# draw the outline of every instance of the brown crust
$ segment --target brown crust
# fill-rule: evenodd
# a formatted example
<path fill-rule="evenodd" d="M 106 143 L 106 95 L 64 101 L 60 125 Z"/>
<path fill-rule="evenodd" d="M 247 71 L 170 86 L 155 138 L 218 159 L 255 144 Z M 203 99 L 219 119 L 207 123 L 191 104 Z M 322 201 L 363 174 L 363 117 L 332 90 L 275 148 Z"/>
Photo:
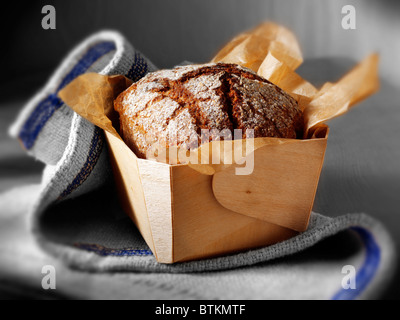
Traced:
<path fill-rule="evenodd" d="M 216 129 L 220 131 L 226 129 L 243 129 L 242 137 L 246 138 L 245 129 L 254 129 L 254 137 L 269 137 L 294 138 L 301 135 L 303 124 L 303 116 L 295 100 L 278 87 L 249 70 L 234 64 L 220 64 L 194 65 L 180 67 L 170 70 L 162 70 L 149 74 L 143 78 L 119 95 L 114 104 L 115 109 L 120 115 L 120 132 L 124 140 L 138 156 L 144 158 L 152 142 L 157 142 L 163 146 L 170 146 L 170 136 L 177 135 L 177 146 L 191 148 L 201 143 L 201 129 Z"/>

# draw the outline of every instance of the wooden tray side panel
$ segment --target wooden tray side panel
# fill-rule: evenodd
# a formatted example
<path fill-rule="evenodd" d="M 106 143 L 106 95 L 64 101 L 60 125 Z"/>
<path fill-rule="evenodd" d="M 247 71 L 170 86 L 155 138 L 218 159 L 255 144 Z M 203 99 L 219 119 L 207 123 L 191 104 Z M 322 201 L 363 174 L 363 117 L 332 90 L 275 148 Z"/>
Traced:
<path fill-rule="evenodd" d="M 159 261 L 165 263 L 173 263 L 173 237 L 172 214 L 171 179 L 171 169 L 170 165 L 142 159 L 138 159 L 138 165 L 144 194 L 146 203 L 148 218 L 152 232 L 156 258 Z"/>
<path fill-rule="evenodd" d="M 121 204 L 124 211 L 133 221 L 152 251 L 155 252 L 155 247 L 153 243 L 153 239 L 150 224 L 149 222 L 145 200 L 137 162 L 137 158 L 132 151 L 128 148 L 124 142 L 106 131 L 105 134 L 108 144 L 110 157 L 113 173 Z"/>
<path fill-rule="evenodd" d="M 262 147 L 254 152 L 254 171 L 249 175 L 236 175 L 234 165 L 214 175 L 212 188 L 215 196 L 222 206 L 230 210 L 252 217 L 298 231 L 303 231 L 307 229 L 309 218 L 314 201 L 327 143 L 326 139 L 312 139 Z"/>
<path fill-rule="evenodd" d="M 172 166 L 173 226 L 174 262 L 184 261 L 230 253 L 268 245 L 285 240 L 297 234 L 295 231 L 257 219 L 236 213 L 223 207 L 216 199 L 212 190 L 212 176 L 203 175 L 187 166 Z"/>

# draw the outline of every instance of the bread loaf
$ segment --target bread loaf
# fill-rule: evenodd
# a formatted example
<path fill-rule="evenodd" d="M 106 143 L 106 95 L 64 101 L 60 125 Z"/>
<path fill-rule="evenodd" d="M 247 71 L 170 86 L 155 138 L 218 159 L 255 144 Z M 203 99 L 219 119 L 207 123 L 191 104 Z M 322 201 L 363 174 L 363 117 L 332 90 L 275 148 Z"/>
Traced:
<path fill-rule="evenodd" d="M 236 129 L 242 129 L 242 138 L 246 138 L 246 129 L 254 129 L 254 137 L 266 137 L 295 138 L 302 134 L 303 122 L 303 115 L 295 100 L 278 87 L 250 70 L 234 64 L 211 63 L 211 64 L 182 66 L 169 70 L 162 70 L 148 74 L 119 95 L 114 104 L 114 108 L 120 114 L 120 134 L 129 147 L 140 157 L 145 158 L 147 152 L 155 142 L 164 147 L 175 146 L 191 149 L 205 142 L 204 135 L 202 140 L 202 129 L 215 129 L 219 132 Z M 212 131 L 209 138 L 214 139 Z"/>

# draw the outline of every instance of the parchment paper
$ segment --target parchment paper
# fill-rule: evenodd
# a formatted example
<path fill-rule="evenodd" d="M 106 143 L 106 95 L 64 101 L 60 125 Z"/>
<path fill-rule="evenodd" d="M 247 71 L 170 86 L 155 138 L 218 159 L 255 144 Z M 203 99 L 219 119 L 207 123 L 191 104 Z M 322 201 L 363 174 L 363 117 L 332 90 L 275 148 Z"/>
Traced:
<path fill-rule="evenodd" d="M 297 100 L 305 116 L 305 127 L 304 138 L 310 137 L 315 128 L 325 122 L 346 112 L 354 105 L 376 92 L 379 88 L 378 66 L 379 58 L 377 54 L 372 54 L 367 57 L 336 83 L 325 83 L 319 91 L 310 83 L 298 75 L 295 71 L 303 60 L 299 45 L 292 32 L 280 25 L 270 22 L 266 22 L 247 32 L 240 34 L 225 46 L 214 58 L 214 62 L 236 63 L 248 67 L 281 88 Z"/>
<path fill-rule="evenodd" d="M 298 75 L 295 70 L 303 61 L 299 45 L 293 33 L 284 27 L 270 22 L 266 22 L 253 29 L 237 36 L 220 50 L 211 61 L 216 62 L 235 63 L 251 69 L 280 87 L 297 100 L 304 113 L 305 124 L 304 139 L 326 137 L 328 129 L 325 122 L 346 112 L 357 103 L 379 90 L 378 66 L 379 58 L 377 54 L 373 54 L 367 57 L 336 83 L 326 83 L 319 90 L 310 83 Z M 92 73 L 79 76 L 59 93 L 60 98 L 76 112 L 94 124 L 120 138 L 118 131 L 118 116 L 113 107 L 113 101 L 118 95 L 133 83 L 123 76 L 106 76 Z M 231 147 L 223 141 L 217 141 L 204 145 L 191 152 L 190 159 L 199 159 L 201 154 L 203 159 L 208 159 L 208 163 L 193 161 L 188 164 L 196 170 L 205 174 L 212 174 L 233 163 L 240 164 L 241 160 L 234 159 L 225 152 L 221 152 L 217 155 L 210 152 L 216 144 L 217 150 L 241 148 L 243 158 L 258 148 L 268 144 L 287 143 L 289 139 L 265 138 L 258 138 L 251 141 L 230 141 Z M 176 150 L 172 152 L 167 149 L 159 151 L 159 155 L 165 153 L 167 157 L 159 157 L 171 164 L 182 163 L 177 155 L 187 150 Z M 214 162 L 220 164 L 211 164 L 214 156 Z"/>

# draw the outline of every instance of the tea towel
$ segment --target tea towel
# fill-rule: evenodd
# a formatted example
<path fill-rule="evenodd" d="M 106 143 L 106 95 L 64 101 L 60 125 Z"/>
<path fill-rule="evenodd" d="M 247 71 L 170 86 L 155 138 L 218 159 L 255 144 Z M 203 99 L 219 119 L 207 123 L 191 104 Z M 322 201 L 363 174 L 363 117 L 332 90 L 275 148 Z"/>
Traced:
<path fill-rule="evenodd" d="M 268 247 L 219 258 L 169 265 L 158 264 L 130 219 L 120 214 L 117 201 L 96 202 L 96 207 L 90 206 L 94 199 L 101 198 L 111 191 L 103 188 L 72 200 L 63 201 L 49 209 L 42 218 L 40 231 L 42 235 L 41 244 L 37 240 L 37 234 L 33 234 L 30 226 L 31 208 L 41 191 L 40 185 L 29 185 L 0 194 L 0 290 L 7 285 L 15 292 L 17 287 L 25 294 L 30 294 L 35 298 L 112 299 L 229 299 L 371 299 L 380 298 L 393 278 L 395 253 L 392 241 L 386 230 L 379 222 L 364 214 L 350 214 L 333 219 L 312 212 L 309 230 L 287 241 Z M 43 276 L 42 268 L 49 265 L 56 269 L 56 290 L 43 290 L 41 284 Z M 351 271 L 354 267 L 356 276 L 354 280 L 355 288 L 351 287 Z"/>
<path fill-rule="evenodd" d="M 131 291 L 128 284 L 144 289 L 136 292 L 146 293 L 143 298 L 171 297 L 176 298 L 232 299 L 239 298 L 299 298 L 346 299 L 375 297 L 384 289 L 394 270 L 395 252 L 390 236 L 381 224 L 365 214 L 352 214 L 333 219 L 313 212 L 308 230 L 291 239 L 268 247 L 222 257 L 169 265 L 159 264 L 131 221 L 123 214 L 116 197 L 110 197 L 114 190 L 106 144 L 101 130 L 70 110 L 57 96 L 57 92 L 83 72 L 96 72 L 109 75 L 123 74 L 135 81 L 151 71 L 155 70 L 155 66 L 129 43 L 122 35 L 114 31 L 102 31 L 88 38 L 70 53 L 41 92 L 36 95 L 24 108 L 9 133 L 19 139 L 28 153 L 46 164 L 41 185 L 22 190 L 13 190 L 0 197 L 1 211 L 17 211 L 16 219 L 27 221 L 27 229 L 21 228 L 13 234 L 24 233 L 26 237 L 32 236 L 34 249 L 27 253 L 24 246 L 18 247 L 22 258 L 29 254 L 43 259 L 49 259 L 66 273 L 64 293 L 68 295 L 77 291 L 67 284 L 77 282 L 82 276 L 78 269 L 85 273 L 90 272 L 90 293 L 86 289 L 87 298 L 99 298 L 99 288 L 106 297 L 138 298 L 138 294 Z M 349 289 L 342 282 L 347 279 L 342 272 L 343 266 L 352 265 L 356 271 L 358 287 Z M 4 255 L 4 263 L 17 258 L 8 256 L 11 247 L 19 243 L 19 238 L 12 243 L 4 241 L 0 253 Z M 22 196 L 28 199 L 23 207 L 14 200 Z M 332 244 L 326 239 L 336 239 Z M 340 248 L 344 244 L 351 248 Z M 5 229 L 8 223 L 2 223 Z"/>

